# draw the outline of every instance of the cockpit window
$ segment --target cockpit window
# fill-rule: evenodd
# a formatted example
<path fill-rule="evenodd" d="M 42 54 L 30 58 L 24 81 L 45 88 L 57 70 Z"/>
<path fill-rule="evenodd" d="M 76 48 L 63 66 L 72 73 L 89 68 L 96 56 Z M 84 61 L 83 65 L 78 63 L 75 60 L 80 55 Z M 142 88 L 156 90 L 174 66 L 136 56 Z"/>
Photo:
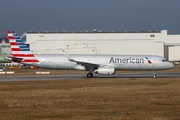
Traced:
<path fill-rule="evenodd" d="M 167 62 L 168 60 L 167 59 L 163 59 L 162 62 Z"/>

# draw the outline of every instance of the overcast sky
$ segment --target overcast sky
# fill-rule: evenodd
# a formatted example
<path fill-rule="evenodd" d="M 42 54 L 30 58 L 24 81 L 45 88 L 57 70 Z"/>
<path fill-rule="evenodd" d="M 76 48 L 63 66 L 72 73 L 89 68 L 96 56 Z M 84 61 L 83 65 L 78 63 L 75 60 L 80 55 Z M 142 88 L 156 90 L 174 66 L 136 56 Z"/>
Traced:
<path fill-rule="evenodd" d="M 103 31 L 123 31 L 146 30 L 168 30 L 168 34 L 180 34 L 180 0 L 0 0 L 0 37 L 7 37 L 6 32 L 8 30 L 14 30 L 20 35 L 27 31 L 84 31 L 88 30 L 97 29 Z"/>

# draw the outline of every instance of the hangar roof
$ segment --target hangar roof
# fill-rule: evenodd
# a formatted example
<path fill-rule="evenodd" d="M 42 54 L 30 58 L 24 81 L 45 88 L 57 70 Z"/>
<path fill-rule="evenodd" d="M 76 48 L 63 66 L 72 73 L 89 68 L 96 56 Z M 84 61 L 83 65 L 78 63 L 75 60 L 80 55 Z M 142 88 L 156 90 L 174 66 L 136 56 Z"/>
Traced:
<path fill-rule="evenodd" d="M 153 31 L 149 30 L 150 31 L 102 31 L 99 30 L 95 31 L 78 31 L 80 32 L 74 31 L 60 31 L 62 32 L 58 31 L 45 31 L 43 32 L 39 31 L 37 32 L 29 31 L 25 33 L 32 34 L 37 34 L 41 33 L 46 34 L 50 34 L 54 33 L 52 34 L 57 33 L 161 33 L 161 30 L 157 30 Z"/>

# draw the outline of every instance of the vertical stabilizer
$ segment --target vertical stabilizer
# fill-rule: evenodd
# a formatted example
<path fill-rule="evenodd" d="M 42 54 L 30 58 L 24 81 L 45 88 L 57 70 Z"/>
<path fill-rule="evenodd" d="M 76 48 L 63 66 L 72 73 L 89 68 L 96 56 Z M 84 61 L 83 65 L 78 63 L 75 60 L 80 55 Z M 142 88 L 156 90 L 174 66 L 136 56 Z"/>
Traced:
<path fill-rule="evenodd" d="M 21 59 L 21 62 L 26 62 L 24 63 L 28 62 L 26 63 L 31 62 L 39 62 L 35 57 L 34 53 L 31 51 L 30 50 L 24 42 L 20 38 L 16 33 L 17 32 L 11 31 L 7 31 L 9 41 L 11 48 L 12 54 L 11 54 L 14 59 Z M 14 62 L 18 62 L 20 61 L 16 61 Z"/>

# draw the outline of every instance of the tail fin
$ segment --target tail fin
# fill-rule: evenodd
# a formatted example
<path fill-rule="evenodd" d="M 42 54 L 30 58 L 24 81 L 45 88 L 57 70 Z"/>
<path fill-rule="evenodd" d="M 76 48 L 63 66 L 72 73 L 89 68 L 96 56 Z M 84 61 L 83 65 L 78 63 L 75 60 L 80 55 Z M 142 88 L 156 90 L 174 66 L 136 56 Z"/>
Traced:
<path fill-rule="evenodd" d="M 30 51 L 30 50 L 27 46 L 20 38 L 16 33 L 17 32 L 11 31 L 7 31 L 8 37 L 10 43 L 12 54 L 11 54 L 13 58 L 17 59 L 19 60 L 14 62 L 19 62 L 20 58 L 21 60 L 21 62 L 26 62 L 24 63 L 29 62 L 39 62 L 35 57 L 34 53 Z"/>

